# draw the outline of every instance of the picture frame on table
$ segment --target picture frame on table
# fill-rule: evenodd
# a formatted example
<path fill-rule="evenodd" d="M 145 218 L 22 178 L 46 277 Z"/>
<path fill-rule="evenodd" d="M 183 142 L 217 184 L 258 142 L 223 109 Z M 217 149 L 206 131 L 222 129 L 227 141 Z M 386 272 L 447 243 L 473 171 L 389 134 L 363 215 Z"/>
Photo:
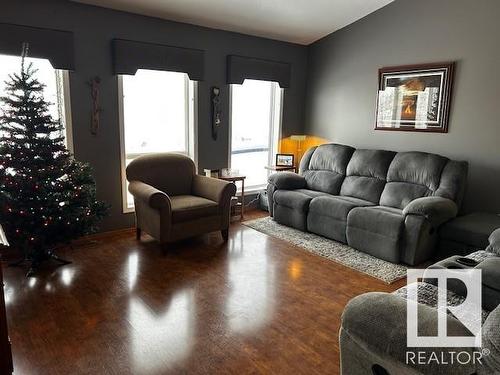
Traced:
<path fill-rule="evenodd" d="M 294 165 L 294 160 L 295 156 L 292 154 L 284 154 L 278 153 L 277 155 L 276 153 L 276 158 L 275 165 L 278 167 L 293 167 Z"/>

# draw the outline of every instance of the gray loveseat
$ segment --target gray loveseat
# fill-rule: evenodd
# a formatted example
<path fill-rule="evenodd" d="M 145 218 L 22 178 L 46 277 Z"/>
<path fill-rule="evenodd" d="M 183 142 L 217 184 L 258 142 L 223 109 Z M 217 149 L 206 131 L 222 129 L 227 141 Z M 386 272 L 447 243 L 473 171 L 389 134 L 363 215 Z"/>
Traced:
<path fill-rule="evenodd" d="M 301 160 L 299 174 L 284 172 L 274 174 L 269 177 L 268 194 L 270 214 L 278 223 L 314 233 L 348 244 L 352 247 L 382 259 L 396 263 L 403 262 L 410 265 L 417 265 L 433 256 L 439 226 L 457 215 L 463 198 L 467 177 L 468 163 L 461 161 L 455 161 L 439 155 L 420 152 L 396 152 L 380 150 L 355 149 L 349 146 L 337 144 L 326 144 L 309 149 Z"/>
<path fill-rule="evenodd" d="M 403 287 L 392 293 L 367 293 L 356 297 L 348 303 L 343 313 L 340 333 L 341 373 L 345 375 L 430 374 L 455 375 L 459 374 L 470 375 L 474 374 L 483 375 L 500 374 L 500 228 L 490 236 L 490 244 L 487 249 L 474 252 L 465 257 L 478 262 L 475 266 L 463 266 L 456 262 L 456 256 L 435 264 L 428 268 L 473 268 L 482 269 L 482 348 L 455 348 L 431 347 L 407 348 L 407 303 L 416 304 L 416 300 L 406 301 L 408 288 L 415 288 L 418 295 L 418 331 L 420 336 L 437 336 L 438 312 L 436 308 L 437 290 L 433 279 Z M 461 284 L 453 279 L 447 279 L 447 305 L 457 306 L 463 303 L 467 293 Z M 448 314 L 447 318 L 448 336 L 467 336 L 471 332 L 452 315 Z M 484 355 L 480 361 L 464 363 L 452 361 L 451 354 L 463 351 L 470 353 L 481 351 Z M 408 351 L 420 351 L 424 353 L 423 361 L 408 360 Z M 438 358 L 445 358 L 440 364 L 435 361 L 426 362 L 432 352 L 437 353 Z M 463 360 L 468 355 L 461 355 Z"/>

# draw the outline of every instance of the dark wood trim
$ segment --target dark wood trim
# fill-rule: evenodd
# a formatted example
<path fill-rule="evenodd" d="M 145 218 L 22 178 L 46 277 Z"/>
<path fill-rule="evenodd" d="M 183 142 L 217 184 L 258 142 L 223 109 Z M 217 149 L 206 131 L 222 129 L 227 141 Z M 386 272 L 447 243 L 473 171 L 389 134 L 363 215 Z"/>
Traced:
<path fill-rule="evenodd" d="M 2 266 L 0 261 L 0 374 L 12 374 L 13 370 L 13 366 L 11 348 L 10 342 L 8 336 L 7 324 L 5 306 L 3 287 L 3 283 Z"/>
<path fill-rule="evenodd" d="M 453 86 L 453 82 L 455 66 L 455 62 L 439 62 L 437 63 L 431 63 L 407 65 L 384 67 L 379 69 L 378 74 L 378 87 L 375 111 L 375 130 L 392 131 L 404 131 L 430 133 L 448 133 L 451 104 Z M 401 125 L 402 127 L 398 128 L 378 127 L 378 113 L 379 99 L 378 92 L 382 89 L 383 81 L 383 75 L 386 73 L 408 72 L 417 71 L 435 70 L 436 69 L 447 69 L 447 73 L 445 78 L 442 103 L 442 112 L 441 127 L 437 128 L 418 129 L 411 125 Z"/>

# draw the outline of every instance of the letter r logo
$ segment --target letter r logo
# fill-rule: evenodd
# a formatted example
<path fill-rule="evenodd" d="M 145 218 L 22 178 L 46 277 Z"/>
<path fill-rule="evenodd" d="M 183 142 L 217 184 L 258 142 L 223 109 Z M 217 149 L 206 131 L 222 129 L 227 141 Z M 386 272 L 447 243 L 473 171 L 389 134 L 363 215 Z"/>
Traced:
<path fill-rule="evenodd" d="M 407 276 L 407 347 L 481 347 L 482 304 L 481 291 L 481 269 L 429 269 L 425 270 L 415 269 L 408 269 Z M 418 289 L 417 285 L 418 279 L 424 277 L 428 279 L 437 279 L 437 308 L 438 312 L 437 331 L 437 336 L 418 336 Z M 451 279 L 457 279 L 464 283 L 467 292 L 465 300 L 459 306 L 449 306 L 447 299 L 447 281 Z M 448 311 L 472 333 L 468 336 L 448 336 L 447 327 Z"/>

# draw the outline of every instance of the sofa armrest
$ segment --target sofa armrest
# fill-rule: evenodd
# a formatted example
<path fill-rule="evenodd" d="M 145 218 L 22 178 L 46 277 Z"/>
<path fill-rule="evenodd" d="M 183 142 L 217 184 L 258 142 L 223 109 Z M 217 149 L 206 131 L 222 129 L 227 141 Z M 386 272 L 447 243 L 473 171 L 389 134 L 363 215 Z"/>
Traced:
<path fill-rule="evenodd" d="M 404 208 L 403 213 L 405 215 L 413 215 L 422 216 L 429 220 L 434 227 L 437 227 L 449 220 L 455 217 L 458 213 L 458 208 L 455 202 L 449 199 L 435 196 L 419 198 L 412 201 Z"/>
<path fill-rule="evenodd" d="M 354 297 L 346 306 L 342 316 L 342 331 L 356 341 L 363 348 L 378 358 L 383 358 L 384 363 L 392 364 L 397 363 L 401 366 L 424 373 L 455 374 L 473 374 L 476 368 L 473 363 L 463 365 L 456 362 L 452 364 L 449 357 L 451 351 L 465 351 L 471 354 L 476 348 L 453 348 L 439 347 L 413 348 L 407 346 L 407 304 L 416 304 L 416 302 L 407 300 L 399 296 L 387 293 L 373 292 Z M 418 328 L 419 336 L 435 336 L 437 332 L 438 317 L 441 312 L 434 308 L 421 304 L 417 304 L 418 313 Z M 447 317 L 448 335 L 465 336 L 470 334 L 467 328 L 455 318 L 449 315 Z M 418 363 L 418 355 L 411 354 L 423 350 L 428 353 L 434 352 L 440 357 L 448 359 L 448 365 L 431 362 L 424 365 Z M 341 355 L 344 348 L 341 347 Z M 345 369 L 347 375 L 349 369 Z"/>
<path fill-rule="evenodd" d="M 500 294 L 500 257 L 491 256 L 487 258 L 478 264 L 475 268 L 482 270 L 482 284 L 487 286 L 492 289 L 498 294 Z"/>
<path fill-rule="evenodd" d="M 305 178 L 295 173 L 291 172 L 278 172 L 270 175 L 268 179 L 268 183 L 274 185 L 277 189 L 292 190 L 304 188 L 307 186 Z"/>
<path fill-rule="evenodd" d="M 195 175 L 193 179 L 192 188 L 193 195 L 199 196 L 211 200 L 220 204 L 229 199 L 236 194 L 236 187 L 233 183 L 214 178 L 199 175 Z"/>
<path fill-rule="evenodd" d="M 499 256 L 500 256 L 500 228 L 492 232 L 490 236 L 489 237 L 489 245 L 486 250 L 490 252 L 494 253 Z"/>
<path fill-rule="evenodd" d="M 130 181 L 128 189 L 130 193 L 134 196 L 134 198 L 139 200 L 151 207 L 155 209 L 171 211 L 171 203 L 170 199 L 167 194 L 159 190 L 152 186 L 140 181 L 134 180 L 135 181 Z"/>

